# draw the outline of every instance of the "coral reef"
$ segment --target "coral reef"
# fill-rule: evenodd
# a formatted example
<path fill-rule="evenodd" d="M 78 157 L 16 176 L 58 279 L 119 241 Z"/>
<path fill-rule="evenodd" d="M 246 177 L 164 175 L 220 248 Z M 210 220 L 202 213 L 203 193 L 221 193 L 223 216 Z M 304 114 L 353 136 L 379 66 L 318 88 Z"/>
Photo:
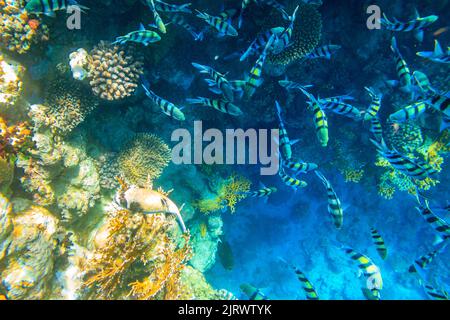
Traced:
<path fill-rule="evenodd" d="M 0 158 L 6 159 L 10 157 L 9 156 L 27 148 L 30 145 L 31 131 L 28 127 L 28 123 L 20 123 L 16 125 L 8 125 L 4 119 L 0 116 Z"/>
<path fill-rule="evenodd" d="M 181 271 L 191 254 L 188 234 L 184 238 L 180 246 L 168 236 L 169 229 L 174 226 L 172 220 L 167 220 L 162 214 L 146 215 L 139 213 L 132 214 L 128 209 L 111 212 L 103 225 L 97 232 L 94 238 L 95 247 L 92 255 L 86 263 L 85 278 L 84 285 L 91 290 L 87 296 L 95 298 L 167 299 L 178 299 L 183 293 L 179 280 Z"/>
<path fill-rule="evenodd" d="M 9 51 L 16 52 L 20 54 L 26 53 L 30 49 L 32 45 L 49 39 L 49 31 L 46 25 L 42 24 L 38 18 L 30 18 L 27 13 L 23 8 L 21 1 L 13 0 L 0 0 L 0 42 L 1 46 Z"/>
<path fill-rule="evenodd" d="M 206 221 L 203 219 L 192 224 L 191 229 L 192 234 L 191 243 L 193 251 L 193 255 L 190 264 L 196 269 L 202 272 L 209 270 L 213 266 L 216 261 L 216 255 L 218 247 L 218 243 L 223 233 L 223 222 L 220 214 L 211 214 L 206 217 Z M 202 228 L 205 228 L 204 234 L 201 233 Z"/>
<path fill-rule="evenodd" d="M 58 78 L 50 82 L 46 90 L 45 100 L 44 105 L 35 105 L 30 108 L 30 115 L 34 120 L 36 126 L 46 125 L 50 127 L 52 131 L 60 135 L 66 135 L 76 128 L 80 124 L 84 121 L 87 116 L 97 107 L 98 103 L 96 99 L 92 98 L 83 86 L 79 83 L 62 78 Z"/>
<path fill-rule="evenodd" d="M 10 299 L 42 299 L 48 294 L 49 286 L 49 279 L 53 277 L 53 270 L 55 258 L 54 251 L 56 248 L 56 241 L 59 227 L 57 218 L 52 215 L 48 210 L 30 203 L 26 200 L 16 200 L 14 207 L 19 209 L 11 216 L 11 209 L 6 199 L 2 197 L 2 210 L 0 220 L 5 225 L 5 212 L 6 214 L 6 224 L 0 236 L 2 240 L 2 253 L 0 256 L 0 266 L 2 282 L 0 286 L 0 292 L 3 292 Z"/>
<path fill-rule="evenodd" d="M 144 133 L 140 133 L 135 136 L 133 140 L 129 142 L 119 155 L 117 160 L 119 165 L 120 171 L 126 182 L 133 185 L 144 186 L 148 181 L 152 181 L 160 176 L 164 168 L 169 164 L 171 157 L 171 150 L 163 140 L 156 135 Z"/>
<path fill-rule="evenodd" d="M 59 209 L 62 217 L 67 220 L 75 219 L 84 216 L 100 197 L 100 190 L 98 169 L 95 160 L 88 156 L 86 150 L 86 136 L 80 135 L 70 140 L 62 141 L 47 128 L 43 127 L 36 129 L 33 138 L 35 142 L 35 147 L 29 150 L 30 155 L 20 155 L 16 165 L 24 170 L 24 175 L 20 178 L 24 188 L 33 195 L 34 202 L 44 206 L 55 205 Z"/>
<path fill-rule="evenodd" d="M 194 207 L 204 214 L 208 214 L 222 210 L 229 209 L 231 213 L 234 213 L 236 204 L 247 197 L 246 193 L 250 190 L 251 182 L 244 177 L 234 174 L 226 179 L 220 179 L 214 187 L 216 193 L 211 196 L 206 197 L 194 203 Z"/>
<path fill-rule="evenodd" d="M 299 8 L 291 40 L 292 44 L 281 53 L 274 55 L 269 55 L 267 62 L 274 65 L 281 65 L 286 66 L 302 58 L 316 48 L 320 41 L 322 26 L 321 16 L 316 6 L 303 3 L 299 3 Z"/>
<path fill-rule="evenodd" d="M 22 92 L 22 88 L 23 84 L 21 79 L 22 79 L 25 70 L 26 69 L 19 64 L 6 59 L 3 55 L 0 54 L 0 109 L 4 109 L 15 105 L 20 96 Z"/>
<path fill-rule="evenodd" d="M 94 94 L 104 100 L 119 100 L 131 96 L 138 86 L 140 77 L 143 73 L 143 60 L 133 46 L 129 46 L 125 48 L 102 41 L 90 52 L 89 65 L 89 72 L 88 77 L 90 85 Z"/>

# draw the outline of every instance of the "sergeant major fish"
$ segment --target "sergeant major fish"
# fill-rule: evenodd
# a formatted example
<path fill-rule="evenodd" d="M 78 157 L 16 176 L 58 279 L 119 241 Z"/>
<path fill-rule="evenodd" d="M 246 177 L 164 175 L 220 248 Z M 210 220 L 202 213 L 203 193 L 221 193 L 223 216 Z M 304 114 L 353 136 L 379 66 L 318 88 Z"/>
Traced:
<path fill-rule="evenodd" d="M 245 52 L 241 55 L 240 60 L 241 62 L 247 59 L 250 55 L 257 54 L 261 54 L 267 43 L 271 38 L 273 36 L 279 36 L 284 30 L 284 28 L 280 27 L 275 27 L 271 29 L 264 32 L 259 33 L 253 41 Z"/>
<path fill-rule="evenodd" d="M 434 51 L 430 52 L 424 52 L 426 51 L 421 52 L 417 52 L 417 55 L 428 60 L 439 63 L 450 63 L 450 47 L 448 47 L 446 52 L 444 52 L 438 41 L 439 40 L 435 40 L 435 47 Z"/>
<path fill-rule="evenodd" d="M 294 178 L 284 173 L 283 169 L 281 169 L 280 168 L 279 175 L 284 184 L 296 190 L 299 188 L 303 188 L 307 187 L 308 184 L 304 181 Z"/>
<path fill-rule="evenodd" d="M 419 205 L 420 206 L 416 208 L 425 220 L 436 232 L 443 241 L 450 239 L 450 227 L 448 223 L 441 218 L 434 214 L 429 207 L 427 200 L 424 200 L 424 203 L 422 203 L 420 193 L 416 191 L 417 200 Z"/>
<path fill-rule="evenodd" d="M 236 30 L 231 24 L 230 22 L 221 17 L 209 15 L 209 14 L 201 12 L 199 10 L 195 10 L 197 11 L 197 15 L 196 16 L 202 19 L 208 24 L 214 28 L 218 31 L 220 36 L 238 36 L 238 32 Z"/>
<path fill-rule="evenodd" d="M 381 106 L 382 95 L 377 95 L 372 88 L 366 87 L 365 88 L 368 92 L 371 98 L 372 99 L 371 104 L 365 113 L 364 118 L 365 121 L 371 120 L 371 119 L 376 117 L 378 113 Z"/>
<path fill-rule="evenodd" d="M 370 258 L 357 252 L 353 248 L 343 246 L 341 247 L 348 256 L 353 260 L 358 263 L 358 267 L 366 279 L 366 287 L 361 289 L 366 297 L 370 300 L 380 300 L 380 291 L 383 287 L 383 283 L 381 273 L 379 268 L 374 264 Z"/>
<path fill-rule="evenodd" d="M 315 170 L 315 173 L 323 183 L 327 191 L 328 207 L 328 211 L 332 218 L 334 223 L 335 227 L 339 229 L 343 226 L 343 210 L 339 199 L 331 184 L 324 176 L 321 172 Z"/>
<path fill-rule="evenodd" d="M 74 0 L 30 0 L 25 4 L 25 9 L 28 13 L 37 14 L 43 14 L 51 17 L 55 17 L 55 11 L 67 10 L 71 6 L 75 6 L 82 10 L 88 10 L 89 8 L 80 5 Z"/>
<path fill-rule="evenodd" d="M 154 0 L 146 0 L 148 6 L 152 12 L 154 17 L 155 23 L 155 27 L 164 34 L 167 32 L 166 27 L 162 19 L 157 10 L 155 5 Z"/>
<path fill-rule="evenodd" d="M 169 12 L 173 13 L 175 12 L 188 13 L 192 13 L 192 10 L 188 7 L 191 6 L 191 3 L 187 3 L 179 5 L 171 4 L 164 2 L 160 0 L 154 0 L 155 9 L 160 12 Z"/>
<path fill-rule="evenodd" d="M 395 169 L 404 174 L 408 176 L 419 180 L 423 180 L 437 172 L 430 165 L 418 160 L 412 159 L 402 154 L 395 150 L 390 150 L 382 139 L 380 143 L 372 139 L 371 138 L 371 142 L 376 146 L 378 153 L 388 161 L 393 167 Z"/>
<path fill-rule="evenodd" d="M 416 265 L 420 267 L 422 269 L 426 269 L 428 265 L 429 264 L 433 261 L 435 257 L 439 254 L 446 248 L 447 244 L 447 242 L 440 242 L 439 247 L 430 252 L 426 254 L 421 256 L 415 260 L 413 264 L 409 267 L 408 272 L 412 273 L 416 273 L 417 271 Z"/>
<path fill-rule="evenodd" d="M 275 41 L 273 42 L 273 46 L 274 47 L 270 48 L 272 53 L 274 54 L 278 54 L 280 53 L 290 45 L 290 41 L 292 37 L 293 32 L 296 19 L 297 12 L 299 8 L 299 6 L 297 6 L 294 11 L 292 15 L 289 18 L 290 23 L 288 27 L 279 35 L 274 35 L 275 37 Z"/>
<path fill-rule="evenodd" d="M 378 117 L 373 117 L 375 118 L 370 119 L 370 131 L 374 137 L 377 142 L 381 142 L 383 138 L 383 134 L 382 127 L 381 123 Z"/>
<path fill-rule="evenodd" d="M 210 87 L 210 91 L 219 94 L 223 94 L 228 101 L 233 102 L 234 98 L 234 94 L 232 85 L 228 81 L 223 74 L 220 73 L 208 66 L 203 65 L 196 63 L 192 63 L 193 66 L 200 71 L 200 73 L 206 74 L 211 78 L 206 80 L 206 81 Z"/>
<path fill-rule="evenodd" d="M 184 16 L 178 14 L 174 14 L 169 18 L 171 22 L 178 25 L 182 27 L 191 34 L 195 41 L 202 41 L 204 36 L 204 32 L 202 31 L 198 31 L 185 20 Z"/>
<path fill-rule="evenodd" d="M 300 89 L 309 99 L 308 105 L 311 106 L 314 114 L 314 123 L 317 137 L 322 147 L 327 147 L 329 139 L 328 126 L 328 120 L 326 114 L 323 109 L 323 107 L 319 101 L 311 94 L 304 89 Z"/>
<path fill-rule="evenodd" d="M 314 163 L 302 162 L 298 162 L 290 160 L 282 160 L 282 165 L 286 168 L 294 172 L 296 175 L 300 173 L 305 173 L 316 170 L 318 167 L 318 165 Z"/>
<path fill-rule="evenodd" d="M 399 80 L 399 83 L 402 90 L 406 92 L 410 92 L 412 88 L 412 78 L 410 70 L 407 64 L 399 50 L 397 46 L 397 42 L 395 37 L 393 37 L 391 43 L 391 49 L 395 55 L 396 69 Z"/>
<path fill-rule="evenodd" d="M 281 153 L 283 161 L 284 160 L 290 160 L 292 156 L 292 149 L 291 147 L 296 141 L 291 142 L 290 140 L 281 115 L 281 107 L 277 100 L 275 103 L 279 120 L 279 149 Z"/>
<path fill-rule="evenodd" d="M 152 91 L 148 88 L 148 84 L 145 83 L 141 85 L 144 89 L 146 93 L 147 97 L 149 97 L 156 105 L 160 107 L 163 112 L 164 113 L 170 117 L 174 119 L 179 121 L 183 121 L 185 120 L 185 116 L 181 109 L 176 106 L 172 103 L 158 96 Z"/>
<path fill-rule="evenodd" d="M 342 47 L 339 45 L 333 45 L 329 44 L 331 45 L 327 45 L 319 47 L 315 49 L 311 52 L 305 56 L 305 59 L 313 59 L 324 58 L 328 60 L 330 60 L 333 54 L 337 52 Z"/>
<path fill-rule="evenodd" d="M 249 300 L 269 300 L 267 296 L 259 289 L 249 284 L 242 284 L 240 287 L 241 290 L 248 296 Z"/>
<path fill-rule="evenodd" d="M 112 43 L 114 44 L 118 43 L 120 44 L 124 44 L 128 42 L 134 42 L 144 44 L 142 45 L 147 46 L 151 43 L 154 43 L 160 41 L 161 37 L 155 32 L 154 31 L 146 30 L 143 24 L 141 24 L 139 29 L 140 30 L 131 32 L 124 36 L 117 37 L 115 42 Z"/>
<path fill-rule="evenodd" d="M 378 253 L 383 260 L 386 259 L 387 255 L 387 249 L 384 240 L 376 229 L 372 227 L 371 230 L 371 236 L 374 244 Z"/>
<path fill-rule="evenodd" d="M 240 108 L 233 104 L 229 101 L 222 99 L 211 99 L 203 97 L 198 97 L 193 99 L 191 98 L 187 99 L 187 103 L 211 107 L 221 112 L 229 114 L 233 116 L 239 116 L 243 114 L 243 113 Z"/>
<path fill-rule="evenodd" d="M 319 300 L 319 297 L 314 287 L 311 282 L 310 282 L 302 271 L 294 265 L 291 264 L 281 258 L 279 258 L 279 259 L 292 269 L 296 275 L 298 280 L 301 282 L 303 290 L 304 290 L 306 297 L 307 300 Z"/>
<path fill-rule="evenodd" d="M 429 26 L 438 20 L 438 16 L 432 15 L 425 17 L 420 17 L 416 10 L 416 19 L 406 22 L 401 22 L 394 18 L 391 22 L 384 13 L 383 17 L 380 21 L 381 25 L 385 27 L 387 30 L 399 32 L 407 32 L 414 31 L 415 36 L 418 41 L 423 42 L 423 29 Z"/>
<path fill-rule="evenodd" d="M 246 193 L 248 196 L 253 197 L 264 198 L 266 199 L 271 195 L 276 192 L 277 192 L 277 188 L 275 187 L 266 187 L 264 184 L 260 183 L 260 189 L 259 189 L 255 191 L 250 191 Z"/>

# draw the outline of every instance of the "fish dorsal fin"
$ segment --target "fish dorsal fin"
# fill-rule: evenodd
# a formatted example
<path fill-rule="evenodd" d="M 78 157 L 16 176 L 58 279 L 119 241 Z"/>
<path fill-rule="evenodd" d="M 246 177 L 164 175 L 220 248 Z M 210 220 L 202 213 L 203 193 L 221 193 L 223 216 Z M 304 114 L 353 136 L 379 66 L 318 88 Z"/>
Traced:
<path fill-rule="evenodd" d="M 259 188 L 262 189 L 266 189 L 266 187 L 263 182 L 260 181 L 259 184 Z"/>
<path fill-rule="evenodd" d="M 438 40 L 435 40 L 435 44 L 434 55 L 437 56 L 441 56 L 443 55 L 443 51 L 442 48 L 439 43 Z"/>
<path fill-rule="evenodd" d="M 140 31 L 145 31 L 146 29 L 143 23 L 140 23 L 139 30 Z"/>
<path fill-rule="evenodd" d="M 421 18 L 419 13 L 417 9 L 418 8 L 414 8 L 414 12 L 415 16 L 416 19 L 420 19 Z"/>

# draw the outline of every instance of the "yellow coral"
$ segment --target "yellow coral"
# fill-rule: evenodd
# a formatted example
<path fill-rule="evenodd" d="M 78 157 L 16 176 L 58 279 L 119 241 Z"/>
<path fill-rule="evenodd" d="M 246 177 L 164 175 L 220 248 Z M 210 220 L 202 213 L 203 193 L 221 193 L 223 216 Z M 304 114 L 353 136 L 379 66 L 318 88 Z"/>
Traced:
<path fill-rule="evenodd" d="M 95 298 L 105 298 L 109 299 L 130 297 L 137 299 L 149 299 L 153 298 L 164 299 L 178 296 L 177 278 L 186 261 L 190 258 L 191 249 L 188 243 L 189 235 L 185 235 L 183 248 L 176 249 L 176 244 L 166 235 L 171 223 L 162 215 L 144 215 L 140 213 L 131 214 L 129 210 L 119 210 L 110 216 L 95 238 L 96 248 L 92 256 L 85 264 L 86 274 L 84 285 L 91 289 L 90 295 Z"/>
<path fill-rule="evenodd" d="M 171 159 L 171 151 L 167 144 L 165 144 L 163 140 L 156 135 L 144 133 L 141 133 L 136 135 L 129 145 L 121 152 L 118 158 L 118 163 L 122 174 L 126 182 L 134 185 L 143 186 L 150 180 L 152 181 L 160 176 L 164 168 L 167 166 Z"/>
<path fill-rule="evenodd" d="M 233 174 L 227 179 L 221 181 L 217 189 L 217 194 L 212 198 L 205 198 L 198 201 L 193 204 L 201 213 L 208 214 L 216 211 L 223 210 L 229 208 L 230 212 L 234 214 L 236 204 L 247 197 L 246 191 L 247 193 L 250 189 L 251 184 L 249 180 L 240 176 Z"/>
<path fill-rule="evenodd" d="M 343 171 L 345 182 L 348 182 L 359 183 L 364 175 L 364 169 L 345 169 Z"/>

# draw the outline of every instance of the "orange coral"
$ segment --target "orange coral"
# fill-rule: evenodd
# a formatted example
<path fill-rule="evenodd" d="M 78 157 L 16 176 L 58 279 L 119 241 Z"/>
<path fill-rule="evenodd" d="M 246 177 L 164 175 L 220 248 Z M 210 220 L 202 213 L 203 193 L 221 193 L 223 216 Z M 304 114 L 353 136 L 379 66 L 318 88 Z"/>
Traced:
<path fill-rule="evenodd" d="M 18 152 L 22 150 L 30 143 L 31 139 L 31 132 L 26 122 L 15 125 L 8 126 L 7 122 L 0 116 L 0 157 L 5 158 L 12 154 L 16 154 Z"/>

